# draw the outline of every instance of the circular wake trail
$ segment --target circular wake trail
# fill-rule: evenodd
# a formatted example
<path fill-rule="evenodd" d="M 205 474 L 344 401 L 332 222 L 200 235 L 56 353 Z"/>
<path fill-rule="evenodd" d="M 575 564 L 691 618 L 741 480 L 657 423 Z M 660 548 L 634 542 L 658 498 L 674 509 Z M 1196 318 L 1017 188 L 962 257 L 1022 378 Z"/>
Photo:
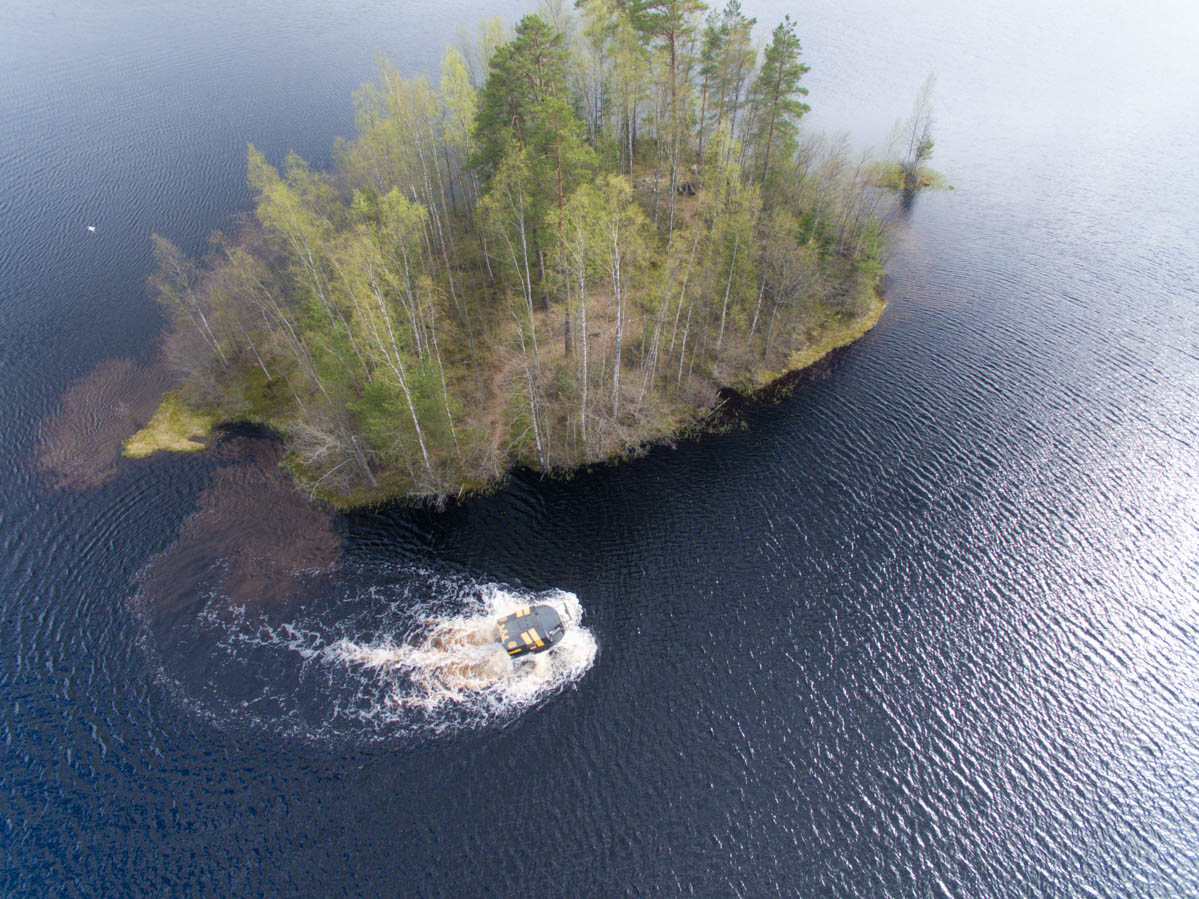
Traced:
<path fill-rule="evenodd" d="M 246 606 L 213 588 L 189 604 L 155 608 L 155 597 L 143 591 L 137 604 L 143 616 L 147 646 L 170 693 L 194 712 L 221 728 L 247 726 L 315 742 L 372 743 L 413 739 L 501 725 L 580 680 L 593 663 L 598 649 L 594 636 L 583 624 L 584 610 L 575 594 L 558 590 L 533 593 L 415 569 L 355 570 L 342 566 L 297 607 Z M 567 629 L 560 642 L 548 651 L 513 660 L 496 641 L 496 619 L 535 603 L 550 603 L 560 610 Z"/>

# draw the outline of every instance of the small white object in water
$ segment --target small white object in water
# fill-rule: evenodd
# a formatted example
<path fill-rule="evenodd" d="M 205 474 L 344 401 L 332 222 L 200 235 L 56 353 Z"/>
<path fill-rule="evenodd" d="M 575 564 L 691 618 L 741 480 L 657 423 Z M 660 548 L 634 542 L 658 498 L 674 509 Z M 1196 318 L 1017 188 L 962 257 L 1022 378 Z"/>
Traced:
<path fill-rule="evenodd" d="M 92 225 L 88 225 L 90 226 L 87 226 L 87 230 L 90 232 L 95 232 L 96 228 Z"/>

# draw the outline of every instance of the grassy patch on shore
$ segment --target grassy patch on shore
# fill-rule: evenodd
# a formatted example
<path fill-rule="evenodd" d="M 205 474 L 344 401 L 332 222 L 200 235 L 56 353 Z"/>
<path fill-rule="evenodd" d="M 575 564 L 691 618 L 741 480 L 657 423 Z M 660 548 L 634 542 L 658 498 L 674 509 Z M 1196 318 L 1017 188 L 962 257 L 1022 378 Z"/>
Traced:
<path fill-rule="evenodd" d="M 836 317 L 828 320 L 820 327 L 817 339 L 803 348 L 792 353 L 788 361 L 788 370 L 794 372 L 809 367 L 830 353 L 857 341 L 872 329 L 878 322 L 885 308 L 885 302 L 881 296 L 876 295 L 874 305 L 861 315 L 848 318 Z"/>
<path fill-rule="evenodd" d="M 176 393 L 170 392 L 164 395 L 158 408 L 147 425 L 128 438 L 123 445 L 123 455 L 132 458 L 143 458 L 157 451 L 184 452 L 195 452 L 205 449 L 208 445 L 205 441 L 217 420 L 216 415 L 191 409 L 182 403 Z"/>
<path fill-rule="evenodd" d="M 895 190 L 903 190 L 905 186 L 903 166 L 896 162 L 879 165 L 874 172 L 875 182 L 879 187 Z M 944 174 L 936 170 L 922 166 L 918 169 L 916 189 L 949 190 L 955 189 Z"/>

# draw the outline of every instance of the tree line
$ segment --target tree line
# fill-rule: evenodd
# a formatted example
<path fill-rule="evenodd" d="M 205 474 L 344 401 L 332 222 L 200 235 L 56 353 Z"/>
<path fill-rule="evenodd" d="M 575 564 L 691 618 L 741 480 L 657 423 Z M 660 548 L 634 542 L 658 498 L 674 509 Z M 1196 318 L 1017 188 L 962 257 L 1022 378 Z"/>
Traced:
<path fill-rule="evenodd" d="M 277 168 L 251 145 L 247 170 L 255 207 L 233 238 L 215 234 L 206 257 L 195 262 L 157 234 L 152 288 L 169 315 L 168 357 L 184 376 L 183 399 L 228 419 L 264 422 L 286 435 L 292 468 L 321 496 L 350 503 L 389 495 L 437 496 L 488 483 L 517 463 L 556 471 L 612 456 L 685 427 L 713 408 L 720 386 L 751 389 L 788 370 L 826 329 L 874 309 L 882 243 L 872 159 L 849 156 L 844 143 L 802 136 L 807 71 L 794 21 L 786 16 L 761 44 L 738 0 L 710 12 L 697 0 L 580 0 L 576 10 L 552 1 L 508 31 L 497 20 L 482 24 L 476 36 L 447 51 L 437 79 L 405 76 L 381 59 L 378 78 L 355 95 L 357 137 L 336 143 L 332 170 L 317 172 L 292 153 Z"/>

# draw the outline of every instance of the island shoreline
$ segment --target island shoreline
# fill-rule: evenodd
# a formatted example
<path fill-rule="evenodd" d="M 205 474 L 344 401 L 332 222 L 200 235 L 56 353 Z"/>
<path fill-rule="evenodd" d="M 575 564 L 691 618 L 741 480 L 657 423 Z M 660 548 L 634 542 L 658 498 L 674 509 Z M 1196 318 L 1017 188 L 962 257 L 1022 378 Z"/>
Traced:
<path fill-rule="evenodd" d="M 265 433 L 278 442 L 285 453 L 280 464 L 288 471 L 298 491 L 309 493 L 309 501 L 346 514 L 395 505 L 440 507 L 452 499 L 457 502 L 474 497 L 490 495 L 503 489 L 516 471 L 525 470 L 556 479 L 569 479 L 598 467 L 619 464 L 638 458 L 655 446 L 667 446 L 726 430 L 747 408 L 779 402 L 832 355 L 855 344 L 875 328 L 889 305 L 877 285 L 873 307 L 796 354 L 801 363 L 748 390 L 726 385 L 718 388 L 719 403 L 704 411 L 697 410 L 694 419 L 667 433 L 649 437 L 614 454 L 583 461 L 568 468 L 543 470 L 531 465 L 512 464 L 500 476 L 479 484 L 461 484 L 458 490 L 434 495 L 416 495 L 402 492 L 388 493 L 360 502 L 318 490 L 300 468 L 288 461 L 288 437 L 267 422 L 244 419 L 218 420 L 200 413 L 173 419 L 181 424 L 208 422 L 207 430 L 167 427 L 156 411 L 154 423 L 136 432 L 124 441 L 122 456 L 139 460 L 158 453 L 191 453 L 211 451 L 227 436 L 249 427 Z M 164 393 L 161 408 L 178 402 L 175 390 Z"/>

